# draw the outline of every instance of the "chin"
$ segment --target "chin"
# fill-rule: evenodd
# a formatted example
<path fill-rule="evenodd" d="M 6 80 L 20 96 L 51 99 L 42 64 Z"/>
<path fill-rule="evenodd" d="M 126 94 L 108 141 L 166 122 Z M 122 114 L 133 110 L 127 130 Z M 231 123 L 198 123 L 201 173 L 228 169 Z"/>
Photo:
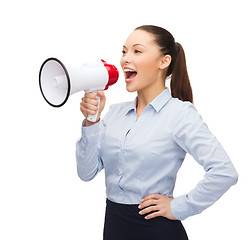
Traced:
<path fill-rule="evenodd" d="M 128 92 L 134 92 L 138 91 L 137 92 L 141 90 L 145 87 L 143 83 L 142 85 L 142 81 L 139 80 L 141 79 L 136 79 L 129 83 L 126 83 L 126 88 Z"/>
<path fill-rule="evenodd" d="M 126 85 L 126 90 L 129 92 L 133 92 L 138 91 L 138 89 L 132 86 L 128 85 Z"/>

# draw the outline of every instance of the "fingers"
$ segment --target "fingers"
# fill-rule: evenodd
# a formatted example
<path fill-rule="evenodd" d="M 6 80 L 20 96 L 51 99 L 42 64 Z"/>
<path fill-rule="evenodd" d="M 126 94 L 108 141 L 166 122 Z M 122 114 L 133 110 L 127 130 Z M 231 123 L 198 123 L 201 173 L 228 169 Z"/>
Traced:
<path fill-rule="evenodd" d="M 105 105 L 106 99 L 105 95 L 103 91 L 97 91 L 97 94 L 90 92 L 85 94 L 80 104 L 80 109 L 84 116 L 87 117 L 89 116 L 87 115 L 92 115 L 96 114 L 97 111 L 99 111 L 98 119 L 100 117 L 101 113 L 103 110 Z M 98 95 L 100 98 L 100 105 L 99 103 L 97 99 L 98 99 Z"/>
<path fill-rule="evenodd" d="M 145 219 L 149 220 L 150 219 L 160 216 L 162 216 L 161 212 L 159 211 L 157 212 L 155 212 L 150 214 L 145 217 Z"/>
<path fill-rule="evenodd" d="M 97 111 L 97 109 L 95 110 L 86 109 L 85 107 L 81 106 L 80 109 L 84 116 L 87 117 L 87 115 L 95 115 Z"/>
<path fill-rule="evenodd" d="M 96 94 L 92 92 L 87 92 L 89 93 L 85 93 L 84 97 L 81 99 L 87 98 L 96 99 L 97 97 L 97 95 Z M 99 91 L 98 90 L 98 92 L 99 92 Z"/>
<path fill-rule="evenodd" d="M 80 104 L 82 107 L 95 111 L 97 110 L 98 106 L 98 101 L 93 99 L 88 98 L 84 98 Z"/>
<path fill-rule="evenodd" d="M 158 211 L 159 210 L 157 206 L 151 206 L 149 207 L 148 207 L 144 209 L 139 212 L 140 215 L 144 215 L 151 212 L 156 211 Z"/>
<path fill-rule="evenodd" d="M 93 93 L 85 93 L 85 95 L 81 100 L 83 101 L 80 103 L 88 103 L 93 105 L 98 106 L 97 95 Z"/>
<path fill-rule="evenodd" d="M 98 103 L 96 94 L 92 93 L 86 93 L 82 100 L 80 104 L 80 109 L 84 116 L 87 117 L 88 114 L 92 115 L 96 114 L 96 113 L 98 109 Z"/>
<path fill-rule="evenodd" d="M 152 205 L 155 205 L 159 202 L 155 199 L 148 199 L 150 200 L 146 200 L 139 205 L 139 209 L 142 209 Z"/>
<path fill-rule="evenodd" d="M 158 200 L 154 199 L 148 199 L 150 200 L 145 200 L 144 202 L 139 205 L 139 209 L 144 209 L 140 211 L 139 214 L 142 215 L 155 211 L 158 211 L 159 209 L 158 205 L 157 207 Z M 150 214 L 145 217 L 145 219 L 149 219 L 154 217 L 159 216 L 159 213 L 155 213 L 157 212 Z"/>
<path fill-rule="evenodd" d="M 96 114 L 96 113 L 98 109 L 98 108 L 95 103 L 95 105 L 94 105 L 90 103 L 81 102 L 80 104 L 80 108 L 81 112 L 85 115 L 89 115 L 88 114 L 92 115 Z"/>
<path fill-rule="evenodd" d="M 164 196 L 160 194 L 151 194 L 145 197 L 141 200 L 143 202 L 150 199 L 159 199 Z"/>
<path fill-rule="evenodd" d="M 158 216 L 162 216 L 168 218 L 172 220 L 176 220 L 175 219 L 171 211 L 171 207 L 170 204 L 172 199 L 175 199 L 172 197 L 170 197 L 159 194 L 151 194 L 143 198 L 142 201 L 142 202 L 138 207 L 139 209 L 143 209 L 138 213 L 141 215 L 148 214 L 145 218 L 145 219 L 149 219 L 154 218 Z"/>

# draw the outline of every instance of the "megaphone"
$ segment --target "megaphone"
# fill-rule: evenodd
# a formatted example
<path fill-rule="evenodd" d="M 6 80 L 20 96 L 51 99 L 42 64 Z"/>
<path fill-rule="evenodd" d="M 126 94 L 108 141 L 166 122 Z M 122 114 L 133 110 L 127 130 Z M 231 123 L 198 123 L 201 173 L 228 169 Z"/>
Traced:
<path fill-rule="evenodd" d="M 39 73 L 39 84 L 41 92 L 44 98 L 48 104 L 54 107 L 60 107 L 64 105 L 67 101 L 70 95 L 77 92 L 83 90 L 86 92 L 93 92 L 97 94 L 97 90 L 107 90 L 109 86 L 113 85 L 118 81 L 119 73 L 117 69 L 114 65 L 108 64 L 103 60 L 99 60 L 92 62 L 86 63 L 81 66 L 65 66 L 61 61 L 56 58 L 48 58 L 42 63 Z M 97 119 L 98 110 L 95 115 L 88 115 L 88 120 L 94 123 Z M 98 95 L 98 101 L 100 104 L 100 99 Z"/>

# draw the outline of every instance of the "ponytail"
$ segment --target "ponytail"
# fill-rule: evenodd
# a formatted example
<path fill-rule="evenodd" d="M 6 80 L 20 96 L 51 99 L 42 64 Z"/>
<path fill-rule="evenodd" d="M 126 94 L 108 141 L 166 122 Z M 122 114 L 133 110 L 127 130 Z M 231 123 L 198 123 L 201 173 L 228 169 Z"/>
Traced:
<path fill-rule="evenodd" d="M 166 30 L 166 29 L 159 27 L 151 25 L 145 25 L 138 27 L 134 30 L 143 30 L 154 35 L 156 44 L 160 47 L 160 51 L 165 55 L 170 55 L 172 59 L 171 63 L 167 70 L 166 77 L 171 76 L 171 80 L 170 85 L 172 97 L 177 98 L 183 101 L 189 101 L 193 104 L 193 97 L 192 90 L 190 82 L 188 75 L 186 64 L 185 54 L 182 46 L 178 43 L 176 43 L 171 33 Z"/>
<path fill-rule="evenodd" d="M 172 96 L 175 98 L 178 98 L 183 101 L 189 101 L 193 104 L 193 97 L 192 90 L 187 70 L 186 63 L 185 54 L 182 46 L 178 43 L 176 43 L 177 53 L 175 61 L 173 65 L 173 67 L 171 75 L 171 80 L 170 84 Z"/>

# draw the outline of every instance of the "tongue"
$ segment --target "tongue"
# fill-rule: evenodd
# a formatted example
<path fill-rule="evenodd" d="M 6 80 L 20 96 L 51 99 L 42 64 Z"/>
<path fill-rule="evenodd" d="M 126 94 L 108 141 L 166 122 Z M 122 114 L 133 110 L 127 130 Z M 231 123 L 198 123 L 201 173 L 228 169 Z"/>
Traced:
<path fill-rule="evenodd" d="M 130 72 L 129 77 L 129 79 L 133 79 L 137 74 L 136 72 Z"/>

